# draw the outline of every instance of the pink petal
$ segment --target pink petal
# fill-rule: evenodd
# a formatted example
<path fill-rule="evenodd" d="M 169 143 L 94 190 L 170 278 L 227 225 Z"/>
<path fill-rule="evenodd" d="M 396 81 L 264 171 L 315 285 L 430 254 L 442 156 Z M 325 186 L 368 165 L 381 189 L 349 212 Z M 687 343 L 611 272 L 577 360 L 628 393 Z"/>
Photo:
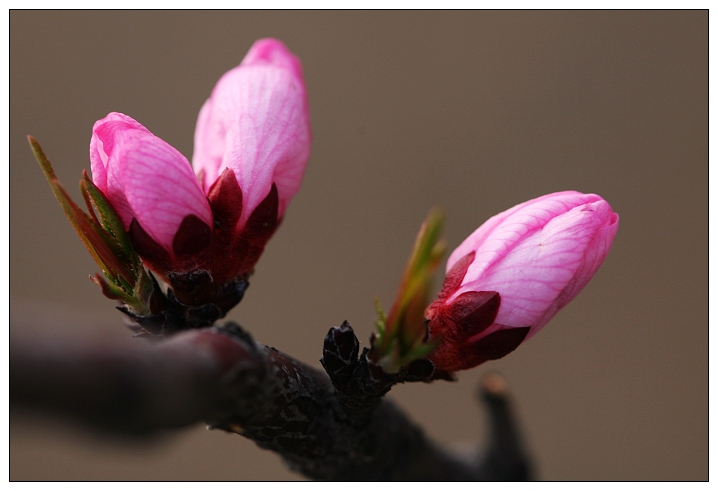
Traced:
<path fill-rule="evenodd" d="M 600 199 L 598 195 L 580 193 L 575 191 L 563 191 L 542 196 L 519 204 L 490 218 L 468 237 L 452 253 L 447 262 L 446 271 L 450 270 L 454 263 L 470 252 L 477 251 L 482 245 L 487 236 L 500 226 L 507 222 L 507 226 L 520 229 L 524 228 L 523 220 L 524 214 L 536 211 L 545 215 L 543 221 L 537 221 L 536 225 L 546 222 L 548 216 L 552 216 L 556 211 L 563 212 L 575 205 Z"/>
<path fill-rule="evenodd" d="M 204 172 L 204 187 L 206 191 L 226 168 L 232 169 L 243 192 L 242 214 L 236 227 L 241 228 L 254 210 L 268 195 L 273 183 L 277 186 L 279 198 L 279 214 L 281 218 L 293 195 L 298 191 L 310 151 L 311 137 L 306 91 L 299 62 L 279 41 L 263 40 L 256 43 L 240 66 L 228 72 L 220 79 L 211 96 L 201 110 L 195 135 L 194 169 L 197 173 Z"/>
<path fill-rule="evenodd" d="M 195 131 L 194 142 L 193 167 L 197 175 L 202 175 L 202 186 L 207 194 L 212 184 L 216 181 L 221 173 L 222 157 L 225 151 L 226 131 L 226 125 L 222 118 L 226 117 L 219 104 L 216 110 L 212 97 L 203 104 L 200 111 Z"/>
<path fill-rule="evenodd" d="M 172 241 L 184 218 L 192 214 L 211 226 L 212 216 L 209 205 L 186 158 L 171 146 L 128 117 L 115 112 L 94 126 L 91 150 L 93 169 L 105 169 L 106 194 L 128 229 L 134 216 L 148 234 L 168 251 L 172 251 Z M 104 176 L 100 170 L 97 174 L 100 179 Z"/>
<path fill-rule="evenodd" d="M 296 78 L 303 79 L 303 72 L 301 63 L 297 57 L 292 54 L 282 42 L 276 39 L 268 38 L 257 40 L 245 56 L 241 64 L 242 66 L 261 65 L 269 65 L 283 68 L 291 71 Z"/>
<path fill-rule="evenodd" d="M 102 119 L 97 121 L 93 126 L 93 132 L 90 144 L 90 155 L 92 179 L 95 185 L 105 193 L 107 190 L 107 153 L 112 151 L 112 147 L 113 143 L 111 138 L 107 138 L 106 149 L 103 140 L 98 137 L 98 129 L 105 135 L 110 135 L 113 131 L 112 127 L 117 127 L 130 129 L 132 128 L 147 131 L 146 128 L 132 118 L 121 113 L 112 112 Z"/>
<path fill-rule="evenodd" d="M 508 214 L 481 243 L 462 285 L 457 294 L 467 291 L 499 291 L 502 301 L 495 323 L 513 327 L 532 326 L 529 336 L 538 331 L 551 317 L 583 288 L 603 260 L 617 228 L 617 217 L 606 202 L 594 195 L 564 195 L 559 199 L 542 199 Z"/>
<path fill-rule="evenodd" d="M 602 224 L 595 233 L 592 240 L 587 245 L 582 260 L 572 279 L 563 289 L 554 302 L 554 312 L 548 311 L 533 326 L 529 336 L 534 334 L 553 317 L 555 313 L 566 305 L 577 296 L 595 274 L 607 255 L 611 247 L 618 228 L 619 217 L 604 200 L 586 206 L 593 208 Z"/>

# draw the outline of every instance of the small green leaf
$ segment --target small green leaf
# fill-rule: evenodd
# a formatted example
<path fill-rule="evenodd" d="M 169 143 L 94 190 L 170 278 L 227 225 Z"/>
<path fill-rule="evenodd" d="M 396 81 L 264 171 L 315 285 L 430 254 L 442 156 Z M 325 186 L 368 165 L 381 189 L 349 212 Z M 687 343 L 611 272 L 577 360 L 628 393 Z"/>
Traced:
<path fill-rule="evenodd" d="M 377 328 L 379 338 L 381 339 L 385 334 L 386 330 L 386 315 L 382 307 L 378 297 L 375 297 L 374 299 L 376 314 L 377 312 L 377 319 L 375 320 L 375 324 Z"/>
<path fill-rule="evenodd" d="M 127 304 L 134 303 L 134 298 L 126 293 L 123 289 L 116 286 L 109 282 L 98 274 L 96 275 L 90 275 L 90 279 L 101 288 L 104 295 L 109 298 L 121 301 Z"/>
<path fill-rule="evenodd" d="M 427 328 L 424 319 L 424 312 L 428 304 L 428 297 L 431 287 L 431 279 L 446 250 L 446 242 L 440 239 L 443 220 L 443 214 L 437 209 L 433 209 L 422 225 L 413 247 L 402 277 L 397 295 L 388 316 L 377 306 L 379 318 L 376 322 L 378 333 L 377 342 L 374 347 L 376 357 L 385 369 L 397 371 L 404 364 L 427 355 L 435 349 L 437 345 L 424 343 Z M 378 306 L 378 299 L 374 302 Z"/>
<path fill-rule="evenodd" d="M 78 216 L 81 216 L 82 212 L 74 203 L 60 183 L 55 174 L 51 164 L 45 155 L 39 144 L 32 136 L 28 136 L 28 140 L 34 155 L 42 170 L 56 198 L 60 204 L 68 219 L 80 237 L 83 243 L 98 264 L 102 267 L 99 257 L 83 232 L 78 221 Z"/>
<path fill-rule="evenodd" d="M 86 213 L 75 203 L 57 178 L 51 164 L 39 144 L 31 135 L 27 137 L 34 155 L 40 166 L 55 196 L 71 224 L 90 254 L 101 269 L 107 280 L 97 276 L 91 277 L 92 281 L 99 285 L 106 296 L 122 301 L 138 314 L 148 313 L 149 309 L 148 302 L 153 289 L 152 283 L 143 267 L 142 262 L 134 249 L 118 215 L 104 195 L 94 184 L 85 171 L 80 184 L 82 193 L 91 214 Z M 100 217 L 98 221 L 95 209 Z"/>
<path fill-rule="evenodd" d="M 87 204 L 89 211 L 96 210 L 99 216 L 99 222 L 104 230 L 112 237 L 126 258 L 130 263 L 134 273 L 137 273 L 142 263 L 134 248 L 121 220 L 114 208 L 105 196 L 89 177 L 86 171 L 83 171 L 82 179 L 80 182 L 80 187 Z"/>

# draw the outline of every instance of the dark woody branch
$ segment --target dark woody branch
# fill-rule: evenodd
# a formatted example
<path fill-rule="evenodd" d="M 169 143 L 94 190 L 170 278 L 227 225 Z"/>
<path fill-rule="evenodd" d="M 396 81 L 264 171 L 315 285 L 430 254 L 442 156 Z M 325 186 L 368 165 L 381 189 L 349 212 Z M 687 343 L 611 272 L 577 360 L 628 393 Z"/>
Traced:
<path fill-rule="evenodd" d="M 292 469 L 316 480 L 514 480 L 530 478 L 528 464 L 518 439 L 505 394 L 486 386 L 483 397 L 489 408 L 490 442 L 481 462 L 468 462 L 436 445 L 390 401 L 382 397 L 394 382 L 428 378 L 427 364 L 394 376 L 376 372 L 367 380 L 364 370 L 370 368 L 355 352 L 344 353 L 353 369 L 344 371 L 344 380 L 331 369 L 336 389 L 327 375 L 274 349 L 256 343 L 237 324 L 229 323 L 221 327 L 183 332 L 169 338 L 151 342 L 140 340 L 131 348 L 104 345 L 93 349 L 38 343 L 15 337 L 10 342 L 10 398 L 13 411 L 27 406 L 51 411 L 93 426 L 123 434 L 139 434 L 180 427 L 204 421 L 212 427 L 234 432 L 254 440 L 260 447 L 278 452 Z M 356 338 L 347 324 L 333 329 L 327 339 L 340 330 L 349 342 Z M 333 347 L 325 345 L 324 366 Z"/>

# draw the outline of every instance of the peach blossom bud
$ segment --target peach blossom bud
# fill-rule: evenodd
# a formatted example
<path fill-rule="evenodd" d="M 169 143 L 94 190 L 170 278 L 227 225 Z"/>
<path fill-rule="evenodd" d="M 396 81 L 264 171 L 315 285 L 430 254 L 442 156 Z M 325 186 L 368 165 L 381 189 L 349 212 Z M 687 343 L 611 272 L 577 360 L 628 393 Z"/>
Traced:
<path fill-rule="evenodd" d="M 216 304 L 223 311 L 238 301 L 247 285 L 246 280 L 280 222 L 293 195 L 298 191 L 310 151 L 311 140 L 307 96 L 299 60 L 279 41 L 265 38 L 254 44 L 240 65 L 223 75 L 200 112 L 195 135 L 194 170 L 185 157 L 129 116 L 114 112 L 95 124 L 90 146 L 93 181 L 115 208 L 130 236 L 137 251 L 149 267 L 170 283 L 180 301 L 188 305 Z"/>
<path fill-rule="evenodd" d="M 618 216 L 607 202 L 597 195 L 567 191 L 546 195 L 518 205 L 491 218 L 467 238 L 449 257 L 444 285 L 437 299 L 427 308 L 426 317 L 429 321 L 429 339 L 441 337 L 443 343 L 430 357 L 437 367 L 450 372 L 470 368 L 486 361 L 503 357 L 539 331 L 556 313 L 576 296 L 594 275 L 608 253 L 618 227 Z"/>
<path fill-rule="evenodd" d="M 200 112 L 195 133 L 194 169 L 202 177 L 204 189 L 208 191 L 227 169 L 231 170 L 241 192 L 241 213 L 235 226 L 239 229 L 245 225 L 256 208 L 270 193 L 272 186 L 276 186 L 278 203 L 277 220 L 281 219 L 291 199 L 298 190 L 310 152 L 311 136 L 307 95 L 300 62 L 280 41 L 273 39 L 261 39 L 254 44 L 240 65 L 226 73 L 219 81 Z"/>
<path fill-rule="evenodd" d="M 191 229 L 194 250 L 209 245 L 213 217 L 207 198 L 199 185 L 189 162 L 182 154 L 130 117 L 119 113 L 111 113 L 94 124 L 90 147 L 90 156 L 93 181 L 111 202 L 128 230 L 138 226 L 173 259 L 177 253 L 184 254 L 182 237 Z"/>

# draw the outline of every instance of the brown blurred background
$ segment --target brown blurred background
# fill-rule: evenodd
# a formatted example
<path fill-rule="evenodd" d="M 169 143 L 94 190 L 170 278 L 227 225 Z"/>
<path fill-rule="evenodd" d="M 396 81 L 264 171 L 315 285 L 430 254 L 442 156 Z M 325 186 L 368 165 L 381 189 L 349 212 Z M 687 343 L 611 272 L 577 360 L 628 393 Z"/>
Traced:
<path fill-rule="evenodd" d="M 10 12 L 11 312 L 19 316 L 27 306 L 52 317 L 60 311 L 95 321 L 92 330 L 48 323 L 46 332 L 14 334 L 133 341 L 113 306 L 86 277 L 97 269 L 60 210 L 26 144 L 27 133 L 39 139 L 61 179 L 79 200 L 76 184 L 84 167 L 89 169 L 88 146 L 93 123 L 113 110 L 129 114 L 191 159 L 194 127 L 199 109 L 221 74 L 238 64 L 255 39 L 280 37 L 303 61 L 310 100 L 315 145 L 302 187 L 260 262 L 245 300 L 230 314 L 262 341 L 318 367 L 322 340 L 329 327 L 348 319 L 364 343 L 372 330 L 374 295 L 389 306 L 419 225 L 432 205 L 442 205 L 446 214 L 445 236 L 452 248 L 490 216 L 517 203 L 554 191 L 571 189 L 602 194 L 622 217 L 612 252 L 588 287 L 538 335 L 506 358 L 460 374 L 460 382 L 396 386 L 389 394 L 442 443 L 484 440 L 484 416 L 474 397 L 476 381 L 491 368 L 506 374 L 540 479 L 671 479 L 696 480 L 708 478 L 707 293 L 707 11 L 544 12 L 34 12 Z M 207 431 L 200 425 L 154 440 L 135 443 L 97 435 L 59 420 L 12 413 L 10 467 L 11 479 L 299 479 L 274 456 L 239 436 Z"/>

